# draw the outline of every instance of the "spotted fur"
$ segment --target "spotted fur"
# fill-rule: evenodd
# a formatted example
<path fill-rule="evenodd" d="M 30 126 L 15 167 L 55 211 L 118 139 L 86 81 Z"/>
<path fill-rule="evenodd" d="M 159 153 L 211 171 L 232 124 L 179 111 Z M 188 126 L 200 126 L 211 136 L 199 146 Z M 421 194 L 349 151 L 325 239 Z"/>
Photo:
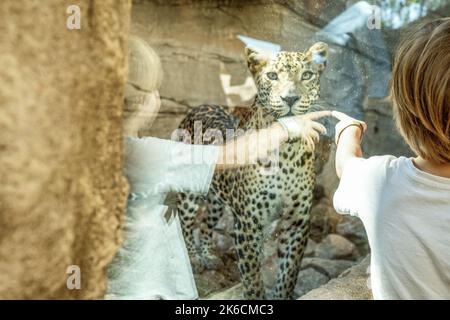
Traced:
<path fill-rule="evenodd" d="M 279 219 L 278 262 L 277 282 L 273 298 L 284 299 L 292 298 L 293 291 L 296 283 L 301 261 L 309 234 L 310 218 L 309 213 L 311 208 L 315 181 L 314 162 L 314 153 L 303 139 L 280 146 L 279 169 L 275 174 L 262 174 L 261 169 L 272 164 L 264 162 L 215 173 L 210 190 L 206 198 L 206 210 L 201 225 L 201 247 L 198 251 L 194 243 L 193 232 L 198 206 L 199 196 L 195 194 L 179 194 L 178 206 L 186 243 L 194 270 L 198 271 L 204 268 L 216 268 L 223 262 L 213 253 L 212 232 L 227 205 L 231 210 L 235 221 L 234 235 L 239 269 L 246 299 L 262 299 L 266 297 L 260 270 L 264 229 L 275 219 Z M 327 44 L 317 43 L 305 52 L 280 52 L 273 57 L 251 49 L 246 49 L 248 66 L 254 78 L 258 91 L 254 104 L 244 118 L 228 113 L 223 107 L 206 105 L 191 109 L 179 127 L 193 132 L 194 122 L 201 121 L 204 131 L 208 128 L 217 128 L 224 132 L 228 128 L 258 129 L 267 127 L 281 116 L 305 114 L 318 97 L 320 89 L 319 78 L 325 66 L 327 53 Z"/>

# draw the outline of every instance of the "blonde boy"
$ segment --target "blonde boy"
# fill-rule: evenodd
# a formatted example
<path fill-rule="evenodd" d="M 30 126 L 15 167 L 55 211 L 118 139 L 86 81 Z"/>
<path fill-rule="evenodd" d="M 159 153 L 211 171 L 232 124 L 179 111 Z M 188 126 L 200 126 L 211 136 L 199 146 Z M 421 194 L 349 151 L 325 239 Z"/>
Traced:
<path fill-rule="evenodd" d="M 391 94 L 396 122 L 400 132 L 417 157 L 413 158 L 386 156 L 377 156 L 366 159 L 362 158 L 360 143 L 366 125 L 338 112 L 333 112 L 334 116 L 341 120 L 336 126 L 336 140 L 338 144 L 336 158 L 336 171 L 341 180 L 334 197 L 334 206 L 339 212 L 355 215 L 361 218 L 365 226 L 371 248 L 371 280 L 374 299 L 450 299 L 450 17 L 423 24 L 411 30 L 399 46 L 392 73 Z"/>

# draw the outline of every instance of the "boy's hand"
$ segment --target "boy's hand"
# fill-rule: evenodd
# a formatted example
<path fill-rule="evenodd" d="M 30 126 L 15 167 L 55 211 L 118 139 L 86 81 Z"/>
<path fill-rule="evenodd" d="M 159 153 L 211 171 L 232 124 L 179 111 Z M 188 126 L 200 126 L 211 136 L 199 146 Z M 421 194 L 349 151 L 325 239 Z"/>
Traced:
<path fill-rule="evenodd" d="M 340 179 L 342 171 L 346 163 L 351 159 L 355 157 L 362 157 L 362 152 L 360 144 L 363 134 L 367 128 L 367 125 L 363 122 L 355 119 L 341 112 L 333 111 L 332 115 L 340 121 L 336 125 L 335 141 L 337 145 L 336 157 L 335 162 L 337 175 Z M 340 139 L 344 142 L 339 143 Z"/>
<path fill-rule="evenodd" d="M 367 124 L 364 122 L 356 119 L 349 116 L 344 113 L 337 111 L 331 111 L 331 115 L 340 121 L 336 124 L 335 131 L 335 143 L 337 144 L 343 135 L 352 135 L 361 139 L 362 135 L 367 129 Z"/>

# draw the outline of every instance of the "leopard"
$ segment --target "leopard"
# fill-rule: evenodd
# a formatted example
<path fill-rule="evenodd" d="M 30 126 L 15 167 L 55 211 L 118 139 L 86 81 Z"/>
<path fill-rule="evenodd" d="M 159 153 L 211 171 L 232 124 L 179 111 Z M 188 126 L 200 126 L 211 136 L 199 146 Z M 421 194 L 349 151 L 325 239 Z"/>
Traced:
<path fill-rule="evenodd" d="M 224 263 L 215 253 L 213 242 L 213 231 L 227 208 L 232 212 L 234 223 L 234 244 L 239 272 L 245 299 L 259 300 L 267 298 L 261 272 L 264 235 L 272 221 L 278 220 L 277 265 L 276 283 L 271 299 L 292 299 L 310 231 L 310 212 L 312 205 L 315 182 L 314 146 L 304 137 L 279 145 L 278 158 L 260 159 L 257 163 L 240 166 L 229 170 L 216 170 L 212 179 L 209 191 L 203 199 L 206 205 L 200 222 L 200 248 L 195 245 L 194 228 L 202 197 L 194 193 L 179 193 L 177 203 L 183 235 L 194 272 L 200 272 L 204 269 L 217 269 Z M 203 133 L 212 128 L 219 130 L 224 134 L 228 129 L 249 131 L 266 128 L 282 117 L 305 114 L 310 111 L 312 105 L 320 96 L 320 77 L 327 63 L 328 45 L 318 41 L 305 51 L 280 51 L 276 53 L 269 53 L 259 48 L 245 47 L 245 57 L 249 71 L 253 77 L 257 90 L 253 104 L 245 109 L 236 107 L 237 112 L 231 112 L 229 107 L 217 105 L 202 105 L 192 108 L 181 122 L 178 128 L 186 130 L 193 136 L 196 122 L 200 123 Z M 273 173 L 267 174 L 267 168 L 276 168 Z M 208 144 L 208 138 L 201 143 Z"/>

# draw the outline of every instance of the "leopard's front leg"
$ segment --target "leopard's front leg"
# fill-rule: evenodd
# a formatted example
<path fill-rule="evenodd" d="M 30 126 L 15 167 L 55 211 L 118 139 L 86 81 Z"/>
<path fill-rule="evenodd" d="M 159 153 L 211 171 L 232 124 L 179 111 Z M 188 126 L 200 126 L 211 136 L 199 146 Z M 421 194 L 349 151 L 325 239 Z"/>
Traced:
<path fill-rule="evenodd" d="M 195 273 L 200 273 L 204 270 L 204 266 L 202 264 L 201 257 L 197 250 L 194 239 L 194 234 L 195 222 L 198 209 L 199 195 L 192 193 L 178 193 L 177 206 L 178 213 L 180 217 L 180 221 L 185 242 L 189 256 L 192 268 Z"/>
<path fill-rule="evenodd" d="M 310 226 L 310 220 L 309 211 L 306 206 L 305 209 L 300 211 L 292 211 L 288 213 L 289 217 L 282 218 L 281 236 L 278 240 L 278 269 L 276 286 L 273 299 L 292 299 L 301 265 L 301 261 L 306 247 Z"/>
<path fill-rule="evenodd" d="M 213 231 L 217 224 L 223 213 L 224 208 L 224 204 L 219 196 L 216 188 L 212 188 L 208 194 L 207 199 L 207 207 L 204 214 L 201 225 L 200 229 L 201 233 L 201 259 L 203 266 L 209 269 L 213 269 L 217 270 L 224 266 L 224 264 L 220 257 L 215 253 L 213 239 Z"/>
<path fill-rule="evenodd" d="M 235 246 L 238 258 L 238 265 L 241 277 L 241 281 L 243 286 L 245 299 L 259 300 L 265 299 L 265 294 L 261 271 L 262 239 L 262 228 L 255 228 L 255 226 L 260 226 L 260 223 L 255 223 L 257 219 L 256 217 L 254 221 L 250 215 L 247 215 L 239 213 L 234 215 L 235 219 Z"/>
<path fill-rule="evenodd" d="M 314 166 L 314 157 L 312 153 L 306 152 L 302 156 L 301 164 L 300 184 L 303 186 L 299 188 L 293 188 L 286 199 L 284 211 L 280 223 L 280 236 L 278 240 L 278 264 L 277 283 L 274 296 L 275 299 L 289 299 L 293 298 L 293 294 L 297 281 L 298 274 L 301 266 L 301 262 L 306 246 L 309 235 L 310 227 L 310 211 L 312 204 L 315 179 Z M 288 179 L 288 183 L 296 185 L 294 181 Z"/>

